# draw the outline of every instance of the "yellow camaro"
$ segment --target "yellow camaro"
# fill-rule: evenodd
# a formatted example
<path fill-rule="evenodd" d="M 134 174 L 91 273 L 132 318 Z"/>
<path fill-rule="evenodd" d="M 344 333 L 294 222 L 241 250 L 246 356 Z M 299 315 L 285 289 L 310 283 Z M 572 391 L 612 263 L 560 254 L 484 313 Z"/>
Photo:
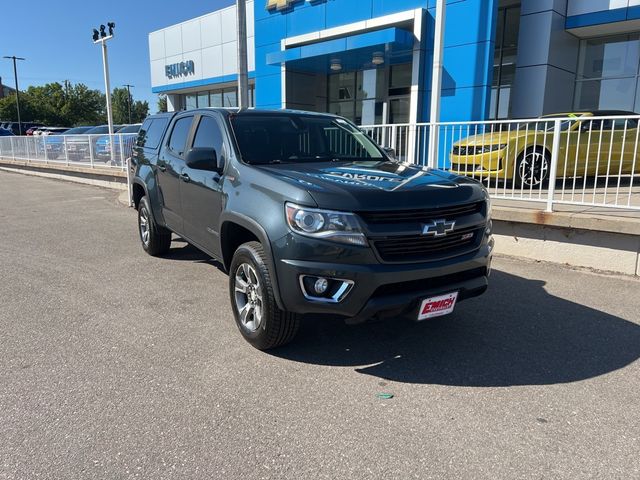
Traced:
<path fill-rule="evenodd" d="M 562 121 L 556 174 L 558 178 L 585 176 L 614 176 L 640 174 L 640 143 L 638 139 L 638 118 L 629 118 L 637 113 L 617 111 L 595 111 L 591 112 L 567 113 L 544 116 L 537 122 L 483 125 L 465 127 L 461 133 L 471 135 L 453 144 L 450 155 L 451 171 L 456 174 L 471 176 L 479 180 L 510 180 L 516 186 L 533 187 L 547 184 L 550 176 L 551 152 L 554 139 L 554 118 L 569 119 Z M 615 117 L 621 118 L 597 119 L 592 117 Z"/>

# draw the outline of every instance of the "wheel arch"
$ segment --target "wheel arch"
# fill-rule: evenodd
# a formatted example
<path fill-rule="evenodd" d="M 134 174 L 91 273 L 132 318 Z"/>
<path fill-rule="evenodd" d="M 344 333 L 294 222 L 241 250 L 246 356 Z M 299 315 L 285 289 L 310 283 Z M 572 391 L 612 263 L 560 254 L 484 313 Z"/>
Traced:
<path fill-rule="evenodd" d="M 249 217 L 236 213 L 229 212 L 221 216 L 220 229 L 220 249 L 225 270 L 230 273 L 229 270 L 233 256 L 239 246 L 250 241 L 258 241 L 263 247 L 267 256 L 267 266 L 272 279 L 274 295 L 277 305 L 281 310 L 285 310 L 280 294 L 276 268 L 269 236 L 262 226 L 256 221 Z"/>
<path fill-rule="evenodd" d="M 135 179 L 132 184 L 132 199 L 134 207 L 137 211 L 140 201 L 144 196 L 148 196 L 147 188 L 141 180 Z"/>

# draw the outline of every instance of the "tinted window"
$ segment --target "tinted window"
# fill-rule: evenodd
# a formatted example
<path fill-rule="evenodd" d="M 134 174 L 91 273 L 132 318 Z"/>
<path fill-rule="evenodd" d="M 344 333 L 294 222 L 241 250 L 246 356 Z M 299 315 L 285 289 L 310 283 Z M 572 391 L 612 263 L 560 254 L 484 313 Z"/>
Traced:
<path fill-rule="evenodd" d="M 380 160 L 384 158 L 378 147 L 364 134 L 350 123 L 340 118 L 299 115 L 268 115 L 249 113 L 232 117 L 232 123 L 237 141 L 244 161 L 253 164 L 276 163 L 296 163 L 333 160 L 337 161 Z"/>
<path fill-rule="evenodd" d="M 118 133 L 138 133 L 140 129 L 140 125 L 130 125 L 123 127 L 120 131 L 119 129 Z"/>
<path fill-rule="evenodd" d="M 103 134 L 108 133 L 109 129 L 108 130 L 108 126 L 101 126 L 99 127 L 95 127 L 85 132 L 87 134 Z"/>
<path fill-rule="evenodd" d="M 92 127 L 77 127 L 66 131 L 64 134 L 67 135 L 82 134 L 89 130 Z"/>
<path fill-rule="evenodd" d="M 200 121 L 195 137 L 193 145 L 194 148 L 214 148 L 219 156 L 220 155 L 223 147 L 223 136 L 217 122 L 213 117 L 203 116 Z"/>
<path fill-rule="evenodd" d="M 168 118 L 157 118 L 153 119 L 149 119 L 145 121 L 139 132 L 138 141 L 138 145 L 144 147 L 153 149 L 157 148 L 160 142 L 168 123 Z"/>
<path fill-rule="evenodd" d="M 171 150 L 178 155 L 182 155 L 184 152 L 193 117 L 188 116 L 178 119 L 174 125 L 168 145 Z"/>

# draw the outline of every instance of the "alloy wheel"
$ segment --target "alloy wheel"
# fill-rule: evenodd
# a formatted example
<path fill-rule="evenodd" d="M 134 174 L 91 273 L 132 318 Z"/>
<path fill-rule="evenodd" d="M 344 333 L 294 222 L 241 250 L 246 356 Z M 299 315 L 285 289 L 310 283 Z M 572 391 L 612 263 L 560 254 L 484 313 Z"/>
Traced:
<path fill-rule="evenodd" d="M 254 268 L 249 263 L 242 263 L 237 269 L 235 275 L 234 296 L 236 305 L 242 325 L 251 332 L 256 332 L 262 323 L 263 313 L 263 302 L 260 281 Z"/>
<path fill-rule="evenodd" d="M 523 184 L 529 187 L 537 186 L 546 180 L 549 170 L 548 158 L 543 154 L 539 152 L 533 152 L 524 156 L 520 162 L 518 173 Z"/>
<path fill-rule="evenodd" d="M 150 222 L 149 215 L 147 209 L 143 207 L 141 210 L 140 215 L 139 225 L 141 238 L 145 246 L 149 245 L 150 233 Z"/>

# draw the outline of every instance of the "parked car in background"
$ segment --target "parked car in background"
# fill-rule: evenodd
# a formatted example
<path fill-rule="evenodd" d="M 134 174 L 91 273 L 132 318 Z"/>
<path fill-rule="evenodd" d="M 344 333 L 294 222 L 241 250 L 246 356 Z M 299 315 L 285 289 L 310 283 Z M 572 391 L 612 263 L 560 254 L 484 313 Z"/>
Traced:
<path fill-rule="evenodd" d="M 142 124 L 126 125 L 119 130 L 115 136 L 111 137 L 108 134 L 97 139 L 95 152 L 98 159 L 111 162 L 117 165 L 121 165 L 123 161 L 130 156 L 139 131 Z"/>
<path fill-rule="evenodd" d="M 7 129 L 0 128 L 0 137 L 9 136 L 14 136 L 14 134 L 9 130 L 5 130 Z"/>
<path fill-rule="evenodd" d="M 34 135 L 45 136 L 60 134 L 64 133 L 65 132 L 70 129 L 67 127 L 42 127 L 42 128 L 35 131 Z"/>
<path fill-rule="evenodd" d="M 65 154 L 64 148 L 65 140 L 74 135 L 81 135 L 94 127 L 91 126 L 85 126 L 81 127 L 77 127 L 69 129 L 62 133 L 54 133 L 48 136 L 44 140 L 44 144 L 47 151 L 47 158 L 53 160 L 57 159 L 61 155 Z"/>
<path fill-rule="evenodd" d="M 108 133 L 109 129 L 108 125 L 100 125 L 92 128 L 86 131 L 82 135 L 69 137 L 66 142 L 67 154 L 69 160 L 76 161 L 84 161 L 89 162 L 91 159 L 91 153 L 95 154 L 96 141 L 103 135 Z M 122 125 L 118 125 L 113 128 L 114 133 L 118 132 L 123 127 Z"/>
<path fill-rule="evenodd" d="M 22 122 L 22 131 L 23 135 L 32 136 L 34 131 L 39 128 L 45 126 L 44 124 L 40 123 L 26 122 Z M 15 125 L 18 126 L 17 122 Z"/>
<path fill-rule="evenodd" d="M 640 144 L 637 138 L 638 120 L 626 117 L 638 116 L 631 111 L 598 111 L 562 113 L 544 116 L 537 122 L 514 124 L 509 128 L 497 129 L 470 136 L 453 144 L 450 156 L 451 172 L 483 180 L 504 180 L 512 182 L 514 186 L 532 188 L 546 185 L 550 179 L 552 148 L 554 137 L 554 119 L 568 119 L 562 121 L 556 175 L 560 177 L 615 175 L 640 173 Z M 614 117 L 606 119 L 593 119 L 593 117 Z"/>

